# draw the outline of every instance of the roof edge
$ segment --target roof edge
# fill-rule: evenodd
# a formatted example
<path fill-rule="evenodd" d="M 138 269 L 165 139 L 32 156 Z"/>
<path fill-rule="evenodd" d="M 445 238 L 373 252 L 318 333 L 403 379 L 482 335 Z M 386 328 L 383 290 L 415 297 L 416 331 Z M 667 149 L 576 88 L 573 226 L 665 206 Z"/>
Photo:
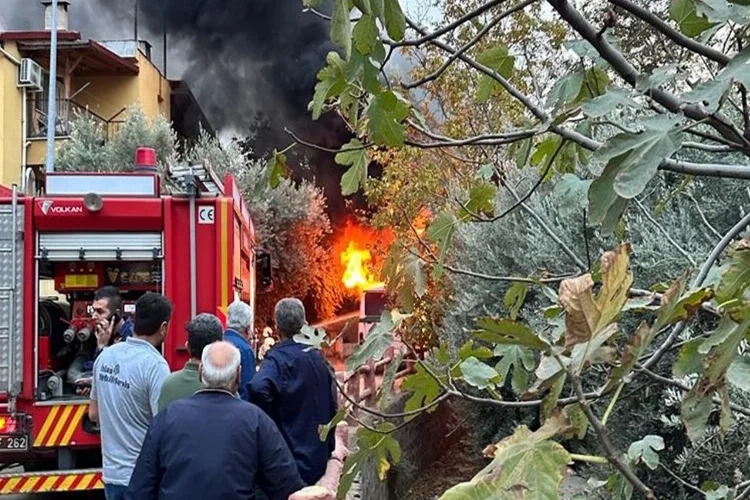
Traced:
<path fill-rule="evenodd" d="M 0 32 L 0 41 L 38 41 L 51 40 L 51 32 L 46 30 L 28 30 L 22 31 L 17 30 L 13 31 L 8 31 Z M 81 39 L 81 33 L 76 31 L 68 31 L 58 30 L 57 35 L 59 40 L 73 41 L 77 41 Z"/>

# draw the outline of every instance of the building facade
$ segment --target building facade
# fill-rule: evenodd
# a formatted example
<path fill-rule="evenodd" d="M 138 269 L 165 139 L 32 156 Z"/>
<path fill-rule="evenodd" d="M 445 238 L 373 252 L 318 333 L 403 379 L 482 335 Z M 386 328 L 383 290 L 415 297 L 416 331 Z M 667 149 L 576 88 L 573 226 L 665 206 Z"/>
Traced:
<path fill-rule="evenodd" d="M 72 120 L 80 113 L 87 114 L 101 125 L 108 139 L 116 134 L 128 108 L 138 104 L 150 120 L 161 116 L 172 122 L 178 135 L 187 138 L 201 128 L 213 133 L 210 126 L 185 82 L 168 80 L 151 58 L 151 47 L 147 42 L 132 40 L 100 41 L 83 39 L 80 33 L 68 29 L 69 1 L 59 0 L 58 17 L 57 81 L 55 135 L 56 148 L 69 137 Z M 14 31 L 0 32 L 0 185 L 17 184 L 29 193 L 33 179 L 43 178 L 47 146 L 49 71 L 51 36 L 51 2 L 43 2 L 45 10 L 45 29 L 37 31 Z"/>

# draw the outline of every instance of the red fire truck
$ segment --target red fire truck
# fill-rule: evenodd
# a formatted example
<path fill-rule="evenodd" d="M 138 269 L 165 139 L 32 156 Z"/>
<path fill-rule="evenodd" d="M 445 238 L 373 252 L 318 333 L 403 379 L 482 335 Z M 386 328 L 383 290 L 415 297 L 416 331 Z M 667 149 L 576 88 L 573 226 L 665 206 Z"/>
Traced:
<path fill-rule="evenodd" d="M 88 396 L 72 373 L 73 360 L 95 341 L 88 318 L 95 289 L 109 284 L 120 289 L 124 302 L 123 317 L 132 314 L 136 299 L 148 290 L 165 294 L 174 303 L 174 315 L 162 352 L 172 369 L 180 369 L 187 360 L 185 324 L 195 313 L 210 312 L 221 316 L 230 302 L 238 298 L 253 305 L 255 294 L 272 285 L 270 256 L 256 247 L 252 221 L 233 177 L 217 178 L 208 165 L 170 169 L 163 178 L 149 170 L 124 174 L 48 173 L 43 197 L 24 196 L 0 185 L 0 461 L 5 469 L 0 474 L 0 494 L 70 491 L 102 489 L 99 429 L 87 418 Z"/>

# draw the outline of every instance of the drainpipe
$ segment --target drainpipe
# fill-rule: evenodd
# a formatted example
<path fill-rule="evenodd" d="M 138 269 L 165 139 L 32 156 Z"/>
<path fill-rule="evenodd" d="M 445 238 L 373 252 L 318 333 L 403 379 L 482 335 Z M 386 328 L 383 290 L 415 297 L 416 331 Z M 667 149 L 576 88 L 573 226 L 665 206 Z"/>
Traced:
<path fill-rule="evenodd" d="M 57 51 L 58 31 L 57 18 L 58 0 L 52 0 L 51 25 L 50 67 L 49 72 L 50 77 L 48 107 L 47 153 L 46 164 L 46 173 L 54 172 L 55 168 L 54 158 L 55 148 L 56 116 L 57 71 Z"/>
<path fill-rule="evenodd" d="M 21 122 L 22 128 L 22 149 L 21 172 L 22 176 L 21 187 L 21 192 L 27 195 L 27 171 L 26 173 L 27 165 L 27 122 L 28 104 L 27 99 L 28 97 L 27 88 L 23 88 L 22 107 L 22 118 Z"/>
<path fill-rule="evenodd" d="M 13 55 L 8 52 L 1 46 L 0 47 L 0 54 L 2 54 L 14 64 L 17 66 L 20 66 L 20 61 L 13 56 Z"/>

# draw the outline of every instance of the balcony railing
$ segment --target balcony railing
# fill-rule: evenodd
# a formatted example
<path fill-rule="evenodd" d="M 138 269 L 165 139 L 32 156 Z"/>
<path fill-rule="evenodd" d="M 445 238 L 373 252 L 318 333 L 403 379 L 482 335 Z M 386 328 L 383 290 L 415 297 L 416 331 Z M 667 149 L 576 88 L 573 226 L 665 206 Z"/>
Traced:
<path fill-rule="evenodd" d="M 122 124 L 122 120 L 112 120 L 108 121 L 85 107 L 69 99 L 57 99 L 56 104 L 55 137 L 59 138 L 69 136 L 71 132 L 71 126 L 74 120 L 80 116 L 84 116 L 88 117 L 94 121 L 97 127 L 101 128 L 106 140 L 111 139 L 117 132 Z M 27 120 L 27 137 L 31 139 L 39 138 L 43 138 L 47 137 L 48 119 L 47 106 L 42 109 L 36 106 L 30 105 Z"/>

